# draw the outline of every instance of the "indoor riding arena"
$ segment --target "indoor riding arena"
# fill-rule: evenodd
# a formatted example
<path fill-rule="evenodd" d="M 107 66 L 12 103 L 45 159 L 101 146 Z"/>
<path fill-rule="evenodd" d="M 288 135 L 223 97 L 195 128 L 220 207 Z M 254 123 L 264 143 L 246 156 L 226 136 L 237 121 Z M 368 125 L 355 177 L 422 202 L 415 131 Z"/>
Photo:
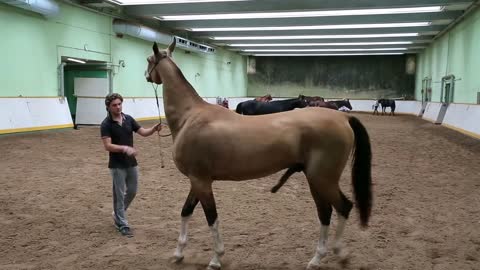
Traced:
<path fill-rule="evenodd" d="M 231 270 L 344 269 L 480 270 L 480 54 L 480 1 L 449 0 L 389 1 L 184 0 L 174 1 L 148 0 L 0 0 L 0 68 L 0 171 L 0 269 L 172 269 L 176 270 L 219 269 Z"/>

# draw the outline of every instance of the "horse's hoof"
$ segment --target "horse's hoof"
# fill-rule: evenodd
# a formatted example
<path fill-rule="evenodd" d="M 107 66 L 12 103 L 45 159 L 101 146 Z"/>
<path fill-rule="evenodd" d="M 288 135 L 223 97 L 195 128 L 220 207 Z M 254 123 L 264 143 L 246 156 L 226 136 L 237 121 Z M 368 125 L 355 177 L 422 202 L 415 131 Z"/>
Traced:
<path fill-rule="evenodd" d="M 349 263 L 349 252 L 344 248 L 334 248 L 334 255 L 335 253 L 337 257 L 338 256 L 340 264 L 344 267 Z"/>
<path fill-rule="evenodd" d="M 219 270 L 221 269 L 221 265 L 219 264 L 214 264 L 210 263 L 207 268 L 207 270 Z"/>
<path fill-rule="evenodd" d="M 318 264 L 312 263 L 310 262 L 307 266 L 306 270 L 316 270 L 320 268 L 320 265 Z"/>
<path fill-rule="evenodd" d="M 342 268 L 346 268 L 348 265 L 350 261 L 350 258 L 348 257 L 344 257 L 346 258 L 340 258 L 340 261 L 339 262 L 342 267 Z"/>
<path fill-rule="evenodd" d="M 184 256 L 182 255 L 174 255 L 173 260 L 173 262 L 178 264 L 182 262 L 184 258 Z"/>

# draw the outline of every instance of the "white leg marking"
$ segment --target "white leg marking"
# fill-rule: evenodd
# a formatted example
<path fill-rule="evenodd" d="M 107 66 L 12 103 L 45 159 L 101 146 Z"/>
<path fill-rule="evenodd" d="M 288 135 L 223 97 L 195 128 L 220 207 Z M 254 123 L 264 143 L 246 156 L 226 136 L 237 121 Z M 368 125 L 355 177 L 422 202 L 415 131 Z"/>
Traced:
<path fill-rule="evenodd" d="M 317 248 L 316 249 L 315 255 L 308 264 L 307 269 L 315 269 L 319 267 L 321 259 L 325 256 L 327 252 L 327 248 L 328 234 L 329 226 L 321 225 L 320 232 L 320 237 Z"/>
<path fill-rule="evenodd" d="M 219 225 L 218 218 L 215 222 L 210 228 L 214 242 L 214 251 L 215 253 L 209 264 L 208 269 L 220 269 L 221 267 L 220 258 L 223 256 L 224 252 L 224 245 L 219 232 Z"/>
<path fill-rule="evenodd" d="M 177 262 L 181 261 L 184 257 L 183 255 L 183 251 L 187 244 L 188 236 L 187 232 L 188 228 L 188 222 L 191 217 L 192 216 L 187 216 L 189 217 L 182 217 L 181 223 L 180 234 L 178 240 L 177 248 L 176 249 L 174 255 Z"/>
<path fill-rule="evenodd" d="M 346 219 L 342 216 L 338 214 L 338 224 L 335 236 L 333 250 L 334 248 L 334 253 L 342 260 L 343 260 L 347 259 L 348 255 L 348 251 L 344 248 L 344 244 L 342 242 L 342 238 L 344 231 L 346 223 Z"/>

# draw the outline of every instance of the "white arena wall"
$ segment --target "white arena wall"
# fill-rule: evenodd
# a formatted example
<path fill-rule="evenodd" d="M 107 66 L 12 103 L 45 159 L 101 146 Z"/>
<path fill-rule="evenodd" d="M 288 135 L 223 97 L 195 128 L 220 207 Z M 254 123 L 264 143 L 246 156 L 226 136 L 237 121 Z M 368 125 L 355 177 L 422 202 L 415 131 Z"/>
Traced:
<path fill-rule="evenodd" d="M 466 134 L 480 139 L 480 105 L 466 104 L 450 104 L 448 108 L 442 123 L 445 126 Z"/>
<path fill-rule="evenodd" d="M 42 130 L 65 128 L 73 127 L 73 125 L 67 101 L 63 98 L 59 97 L 43 97 L 39 98 L 31 97 L 20 97 L 16 98 L 0 98 L 0 134 L 23 132 Z"/>
<path fill-rule="evenodd" d="M 66 100 L 61 97 L 19 97 L 17 98 L 0 98 L 0 134 L 45 130 L 52 129 L 69 128 L 74 126 Z M 479 139 L 480 135 L 480 105 L 468 104 L 449 104 L 442 125 Z M 76 125 L 98 125 L 105 117 L 104 99 L 99 97 L 77 97 Z M 139 121 L 158 119 L 158 111 L 155 98 L 131 98 L 125 97 L 123 106 L 124 112 L 131 115 Z M 407 101 L 397 100 L 396 113 L 403 114 L 420 115 L 423 105 L 418 101 Z M 422 118 L 432 123 L 436 120 L 442 104 L 433 102 L 426 105 Z M 350 100 L 354 111 L 371 113 L 374 100 Z M 240 102 L 251 99 L 251 97 L 236 97 L 228 98 L 230 110 L 234 110 Z M 164 117 L 163 99 L 159 97 L 160 115 Z M 216 103 L 216 97 L 208 97 L 203 99 L 212 104 Z M 280 100 L 285 98 L 276 98 L 273 100 Z"/>
<path fill-rule="evenodd" d="M 423 119 L 427 120 L 431 122 L 435 122 L 442 106 L 442 103 L 435 102 L 431 102 L 426 105 L 426 107 L 425 111 L 423 115 Z"/>

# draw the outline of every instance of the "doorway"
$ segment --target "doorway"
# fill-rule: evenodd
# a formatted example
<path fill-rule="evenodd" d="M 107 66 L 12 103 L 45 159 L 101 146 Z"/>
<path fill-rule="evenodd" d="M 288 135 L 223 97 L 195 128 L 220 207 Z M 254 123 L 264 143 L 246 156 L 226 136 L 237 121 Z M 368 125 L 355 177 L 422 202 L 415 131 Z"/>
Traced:
<path fill-rule="evenodd" d="M 421 92 L 422 94 L 421 100 L 422 104 L 422 108 L 420 112 L 419 116 L 422 117 L 426 109 L 428 102 L 431 102 L 431 98 L 432 92 L 431 86 L 432 78 L 430 77 L 426 77 L 422 79 L 422 88 Z"/>
<path fill-rule="evenodd" d="M 442 105 L 441 106 L 437 119 L 434 124 L 440 124 L 442 123 L 448 108 L 449 104 L 453 102 L 454 98 L 454 93 L 455 87 L 454 89 L 455 76 L 453 75 L 447 75 L 449 76 L 445 76 L 442 78 L 441 87 L 441 97 L 440 95 Z"/>
<path fill-rule="evenodd" d="M 84 106 L 85 102 L 79 103 L 79 98 L 91 98 L 95 97 L 102 98 L 109 93 L 111 88 L 110 69 L 106 62 L 72 58 L 70 57 L 62 57 L 63 71 L 64 96 L 66 97 L 75 129 L 78 129 L 78 106 Z M 78 85 L 79 80 L 87 81 L 91 78 L 93 80 L 98 79 L 104 80 L 106 85 L 106 89 L 102 90 L 97 93 L 90 91 L 82 91 Z M 82 62 L 73 61 L 70 59 L 81 61 Z"/>

